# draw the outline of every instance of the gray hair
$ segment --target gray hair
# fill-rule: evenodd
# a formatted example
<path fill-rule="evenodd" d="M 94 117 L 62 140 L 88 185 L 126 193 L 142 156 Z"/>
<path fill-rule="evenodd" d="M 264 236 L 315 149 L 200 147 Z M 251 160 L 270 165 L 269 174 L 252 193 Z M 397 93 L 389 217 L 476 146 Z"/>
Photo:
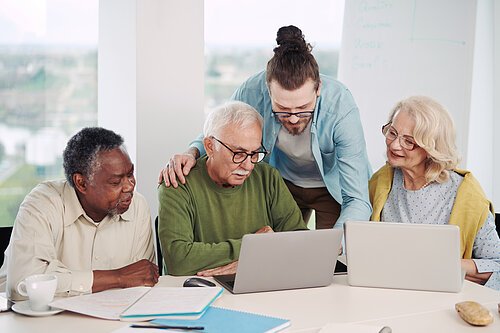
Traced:
<path fill-rule="evenodd" d="M 253 107 L 245 103 L 238 101 L 231 101 L 212 110 L 209 114 L 205 122 L 203 132 L 205 137 L 215 136 L 215 137 L 219 136 L 222 130 L 227 126 L 234 126 L 241 129 L 245 129 L 256 123 L 258 123 L 261 128 L 263 127 L 263 118 Z"/>
<path fill-rule="evenodd" d="M 452 118 L 446 108 L 436 101 L 426 96 L 412 96 L 397 103 L 390 114 L 389 119 L 391 123 L 398 112 L 407 112 L 415 121 L 415 127 L 413 132 L 413 136 L 417 144 L 426 151 L 429 157 L 426 166 L 426 181 L 436 181 L 440 183 L 445 182 L 449 177 L 449 170 L 456 168 L 460 160 L 455 143 L 455 130 Z"/>
<path fill-rule="evenodd" d="M 70 185 L 74 188 L 73 174 L 79 173 L 88 178 L 92 183 L 94 174 L 100 167 L 97 156 L 101 151 L 109 151 L 118 148 L 125 150 L 122 137 L 112 131 L 99 127 L 88 127 L 82 129 L 69 140 L 63 154 L 63 165 L 66 178 Z"/>

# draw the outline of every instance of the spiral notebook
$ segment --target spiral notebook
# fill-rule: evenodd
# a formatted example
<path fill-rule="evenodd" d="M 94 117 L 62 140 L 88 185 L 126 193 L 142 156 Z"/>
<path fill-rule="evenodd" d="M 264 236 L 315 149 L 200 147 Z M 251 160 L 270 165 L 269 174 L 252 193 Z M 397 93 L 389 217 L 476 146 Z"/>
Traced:
<path fill-rule="evenodd" d="M 290 325 L 290 320 L 252 313 L 233 310 L 210 306 L 203 316 L 196 320 L 179 320 L 157 319 L 150 322 L 154 324 L 188 326 L 200 326 L 204 327 L 203 333 L 268 333 L 277 332 L 282 330 Z"/>

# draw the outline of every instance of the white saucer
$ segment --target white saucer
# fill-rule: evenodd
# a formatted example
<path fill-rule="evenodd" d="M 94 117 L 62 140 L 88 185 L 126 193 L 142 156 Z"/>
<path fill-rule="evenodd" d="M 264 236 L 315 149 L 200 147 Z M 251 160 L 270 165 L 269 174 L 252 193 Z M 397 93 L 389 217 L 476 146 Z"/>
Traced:
<path fill-rule="evenodd" d="M 30 302 L 26 300 L 26 301 L 17 302 L 12 306 L 12 310 L 17 313 L 29 316 L 39 317 L 44 316 L 48 316 L 56 314 L 61 312 L 65 310 L 61 309 L 55 308 L 51 308 L 50 310 L 44 311 L 34 311 L 30 308 L 29 303 Z"/>

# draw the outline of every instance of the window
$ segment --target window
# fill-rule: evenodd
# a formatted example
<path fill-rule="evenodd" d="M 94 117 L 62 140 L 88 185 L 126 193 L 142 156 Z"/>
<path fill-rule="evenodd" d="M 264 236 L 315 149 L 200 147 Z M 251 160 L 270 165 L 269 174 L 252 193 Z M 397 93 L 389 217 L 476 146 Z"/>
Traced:
<path fill-rule="evenodd" d="M 274 55 L 272 51 L 277 45 L 275 41 L 278 29 L 283 26 L 294 25 L 301 29 L 307 42 L 313 46 L 313 53 L 320 67 L 320 73 L 336 77 L 344 11 L 344 0 L 319 0 L 309 3 L 297 1 L 281 0 L 268 1 L 264 0 L 246 1 L 220 0 L 204 1 L 205 16 L 205 114 L 211 109 L 229 100 L 236 88 L 252 75 L 266 68 L 267 61 Z M 315 225 L 315 215 L 309 221 L 309 228 L 313 229 Z"/>
<path fill-rule="evenodd" d="M 95 126 L 97 122 L 97 68 L 98 0 L 81 1 L 77 0 L 3 0 L 0 9 L 0 89 L 0 226 L 12 225 L 20 204 L 27 193 L 40 182 L 47 179 L 62 178 L 62 152 L 69 137 L 84 126 Z"/>
<path fill-rule="evenodd" d="M 205 10 L 205 107 L 206 111 L 228 100 L 236 88 L 246 79 L 259 71 L 265 69 L 267 62 L 272 56 L 277 31 L 281 26 L 294 25 L 300 28 L 305 36 L 306 41 L 314 45 L 313 53 L 319 64 L 321 73 L 336 77 L 344 7 L 344 0 L 320 0 L 310 3 L 281 0 L 267 1 L 263 0 L 251 1 L 212 0 L 204 2 Z"/>

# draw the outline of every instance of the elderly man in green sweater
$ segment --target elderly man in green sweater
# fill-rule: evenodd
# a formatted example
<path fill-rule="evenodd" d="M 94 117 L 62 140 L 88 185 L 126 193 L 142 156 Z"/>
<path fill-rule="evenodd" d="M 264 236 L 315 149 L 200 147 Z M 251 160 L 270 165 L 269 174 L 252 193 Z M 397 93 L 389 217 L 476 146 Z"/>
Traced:
<path fill-rule="evenodd" d="M 280 231 L 302 230 L 306 229 L 300 210 L 287 188 L 277 170 L 266 163 L 260 163 L 267 153 L 261 142 L 262 136 L 263 119 L 254 108 L 242 102 L 231 102 L 212 111 L 205 122 L 203 143 L 206 150 L 206 156 L 201 157 L 187 177 L 186 185 L 180 184 L 178 188 L 166 187 L 164 183 L 159 186 L 159 233 L 163 255 L 168 274 L 177 275 L 194 275 L 209 276 L 235 273 L 243 235 L 250 233 L 262 233 Z"/>

